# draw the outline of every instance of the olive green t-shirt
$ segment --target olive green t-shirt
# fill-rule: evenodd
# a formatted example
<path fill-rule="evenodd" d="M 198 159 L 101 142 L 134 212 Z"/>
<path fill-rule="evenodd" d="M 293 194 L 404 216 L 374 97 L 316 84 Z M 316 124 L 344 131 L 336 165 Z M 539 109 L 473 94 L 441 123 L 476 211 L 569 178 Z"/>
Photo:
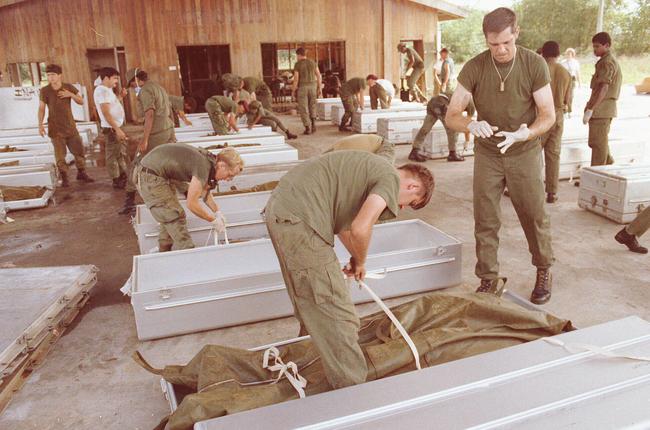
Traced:
<path fill-rule="evenodd" d="M 240 88 L 242 79 L 238 75 L 231 73 L 225 73 L 222 77 L 222 82 L 225 89 L 233 92 Z"/>
<path fill-rule="evenodd" d="M 498 127 L 498 131 L 514 132 L 524 123 L 530 126 L 536 120 L 536 105 L 532 94 L 546 85 L 550 82 L 549 71 L 545 60 L 537 53 L 517 45 L 514 67 L 512 61 L 505 64 L 493 63 L 490 51 L 486 50 L 468 61 L 462 69 L 458 77 L 458 82 L 466 89 L 471 92 L 478 115 L 478 121 L 485 120 L 491 125 Z M 505 139 L 501 137 L 492 136 L 486 139 L 482 138 L 476 138 L 477 150 L 487 153 L 500 154 L 497 144 Z M 528 141 L 514 144 L 503 156 L 509 156 L 519 154 L 534 147 L 539 144 L 539 138 L 535 138 Z M 504 79 L 512 66 L 512 71 L 504 83 L 504 92 L 499 91 L 501 81 L 495 69 L 495 64 Z"/>
<path fill-rule="evenodd" d="M 344 83 L 341 88 L 340 91 L 341 96 L 350 96 L 354 95 L 358 93 L 366 88 L 366 80 L 357 76 L 356 78 L 352 78 Z"/>
<path fill-rule="evenodd" d="M 309 85 L 317 82 L 316 75 L 316 69 L 317 67 L 315 62 L 309 59 L 302 59 L 295 63 L 294 70 L 299 73 L 299 79 L 298 86 Z"/>
<path fill-rule="evenodd" d="M 325 151 L 325 153 L 342 150 L 352 150 L 370 152 L 384 158 L 393 164 L 395 156 L 395 149 L 394 144 L 381 136 L 373 134 L 354 134 L 341 139 L 334 144 L 329 150 Z"/>
<path fill-rule="evenodd" d="M 185 108 L 184 107 L 184 98 L 180 96 L 176 96 L 170 95 L 168 96 L 170 101 L 172 110 L 178 112 L 184 112 Z"/>
<path fill-rule="evenodd" d="M 138 96 L 138 100 L 141 106 L 144 115 L 151 108 L 154 112 L 153 127 L 152 125 L 151 137 L 159 133 L 165 132 L 169 129 L 174 127 L 171 117 L 171 104 L 167 92 L 159 85 L 148 80 L 142 87 Z"/>
<path fill-rule="evenodd" d="M 243 88 L 250 93 L 263 92 L 267 87 L 265 83 L 261 80 L 255 77 L 247 77 L 243 78 L 244 85 Z"/>
<path fill-rule="evenodd" d="M 594 110 L 592 118 L 613 118 L 617 116 L 617 112 L 616 101 L 620 94 L 622 79 L 622 71 L 617 61 L 611 53 L 607 53 L 596 63 L 595 72 L 591 80 L 590 87 L 592 90 L 596 88 L 598 84 L 604 83 L 610 85 L 604 99 Z"/>
<path fill-rule="evenodd" d="M 48 135 L 50 138 L 55 137 L 63 137 L 67 138 L 76 136 L 78 133 L 71 108 L 72 98 L 58 98 L 58 92 L 62 90 L 67 90 L 76 95 L 79 91 L 72 85 L 64 82 L 59 90 L 54 90 L 51 85 L 47 85 L 40 90 L 40 100 L 47 105 L 48 113 L 47 126 L 48 124 Z"/>
<path fill-rule="evenodd" d="M 212 96 L 208 100 L 212 100 L 216 101 L 219 105 L 221 109 L 221 111 L 225 114 L 231 113 L 236 114 L 237 112 L 237 103 L 230 98 L 225 96 Z"/>
<path fill-rule="evenodd" d="M 556 111 L 565 108 L 565 100 L 567 100 L 567 94 L 570 90 L 571 80 L 571 76 L 564 66 L 556 62 L 557 63 L 548 63 L 549 70 L 551 81 L 550 83 L 553 96 L 554 104 Z"/>
<path fill-rule="evenodd" d="M 203 153 L 197 148 L 181 143 L 169 143 L 171 144 L 162 145 L 155 148 L 142 158 L 141 165 L 152 170 L 158 175 L 166 179 L 184 182 L 190 182 L 193 177 L 197 177 L 203 186 L 206 186 L 213 163 L 207 155 Z"/>
<path fill-rule="evenodd" d="M 420 68 L 424 68 L 424 63 L 421 57 L 414 48 L 407 47 L 406 50 L 405 54 L 406 54 L 409 61 L 409 62 L 413 61 L 413 63 L 412 67 L 415 69 Z"/>
<path fill-rule="evenodd" d="M 397 170 L 385 159 L 369 152 L 355 151 L 335 151 L 321 156 L 311 161 L 306 161 L 291 170 L 282 177 L 273 195 L 285 208 L 304 222 L 329 244 L 334 246 L 334 235 L 349 228 L 369 194 L 377 194 L 386 201 L 387 207 L 378 218 L 383 221 L 395 218 L 398 212 L 398 200 L 400 180 Z"/>

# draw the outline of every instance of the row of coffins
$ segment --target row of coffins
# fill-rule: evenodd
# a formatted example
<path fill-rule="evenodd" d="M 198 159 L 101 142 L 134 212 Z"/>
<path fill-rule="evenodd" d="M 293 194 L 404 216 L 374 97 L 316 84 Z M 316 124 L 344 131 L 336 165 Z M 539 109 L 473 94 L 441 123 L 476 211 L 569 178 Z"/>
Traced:
<path fill-rule="evenodd" d="M 16 166 L 0 167 L 0 205 L 5 211 L 37 208 L 46 206 L 53 196 L 57 183 L 55 169 L 52 163 L 45 164 L 35 164 L 24 166 Z"/>
<path fill-rule="evenodd" d="M 90 291 L 96 283 L 97 268 L 93 266 L 69 266 L 65 267 L 31 268 L 0 268 L 0 313 L 2 320 L 0 327 L 0 414 L 11 398 L 12 394 L 20 388 L 34 369 L 40 364 L 56 342 L 60 338 L 89 298 Z"/>
<path fill-rule="evenodd" d="M 392 106 L 387 109 L 379 109 L 373 110 L 365 108 L 363 110 L 354 112 L 352 118 L 352 127 L 354 131 L 361 133 L 376 133 L 377 129 L 376 119 L 380 117 L 389 117 L 395 115 L 399 112 L 411 112 L 411 116 L 415 112 L 422 111 L 426 112 L 426 106 L 419 103 L 405 102 L 398 105 Z M 339 126 L 345 111 L 342 105 L 333 105 L 331 111 L 331 124 Z M 357 125 L 355 128 L 355 122 Z M 355 121 L 355 116 L 357 117 Z"/>
<path fill-rule="evenodd" d="M 332 107 L 337 106 L 342 108 L 342 103 L 341 98 L 337 97 L 335 98 L 321 98 L 317 99 L 316 104 L 316 113 L 319 120 L 328 121 L 332 121 Z M 398 106 L 404 103 L 401 99 L 397 98 L 393 98 L 391 101 L 391 106 Z M 364 96 L 364 108 L 371 108 L 370 97 L 368 96 Z"/>

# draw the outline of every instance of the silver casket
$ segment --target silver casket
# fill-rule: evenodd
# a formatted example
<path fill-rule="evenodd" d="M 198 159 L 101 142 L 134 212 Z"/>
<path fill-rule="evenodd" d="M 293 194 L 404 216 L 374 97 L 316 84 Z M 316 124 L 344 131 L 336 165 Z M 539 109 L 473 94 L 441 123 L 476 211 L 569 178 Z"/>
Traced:
<path fill-rule="evenodd" d="M 588 146 L 586 137 L 580 138 L 563 138 L 561 147 L 560 158 L 560 166 L 559 179 L 571 179 L 580 177 L 580 172 L 583 167 L 590 166 L 591 160 L 591 150 Z M 641 141 L 626 141 L 616 138 L 611 138 L 609 142 L 610 151 L 617 164 L 625 164 L 638 162 L 644 159 L 646 147 L 645 142 Z"/>
<path fill-rule="evenodd" d="M 54 175 L 53 170 L 46 169 L 38 171 L 11 173 L 6 173 L 0 174 L 0 185 L 17 187 L 26 186 L 38 186 L 46 188 L 44 194 L 38 198 L 1 202 L 6 210 L 14 210 L 38 208 L 46 206 L 53 195 L 56 182 Z"/>
<path fill-rule="evenodd" d="M 412 131 L 414 129 L 422 126 L 427 111 L 423 112 L 419 112 L 411 116 L 401 117 L 395 117 L 379 118 L 377 121 L 377 134 L 383 137 L 384 139 L 393 144 L 399 144 L 412 143 L 414 139 Z"/>
<path fill-rule="evenodd" d="M 650 164 L 634 164 L 630 165 L 617 165 L 586 167 L 582 169 L 578 203 L 581 208 L 596 213 L 621 224 L 630 222 L 641 212 L 650 205 Z"/>
<path fill-rule="evenodd" d="M 263 133 L 249 133 L 233 134 L 214 136 L 208 136 L 207 134 L 203 136 L 197 136 L 191 133 L 187 136 L 180 133 L 177 136 L 177 140 L 182 143 L 197 147 L 205 147 L 215 145 L 225 145 L 232 146 L 240 144 L 248 145 L 253 144 L 264 146 L 271 145 L 285 144 L 285 135 L 271 131 Z"/>
<path fill-rule="evenodd" d="M 397 118 L 413 116 L 421 113 L 423 119 L 426 115 L 426 107 L 418 103 L 404 103 L 400 105 L 392 107 L 388 109 L 366 110 L 354 112 L 352 116 L 352 130 L 358 133 L 377 133 L 378 129 L 377 121 L 381 118 Z"/>
<path fill-rule="evenodd" d="M 135 256 L 131 278 L 131 301 L 135 315 L 138 337 L 145 340 L 283 317 L 293 314 L 292 306 L 286 291 L 276 255 L 270 239 L 257 240 L 221 246 L 212 246 L 164 253 Z M 461 242 L 420 220 L 410 220 L 375 225 L 366 263 L 368 273 L 386 273 L 386 278 L 372 281 L 373 290 L 382 298 L 406 295 L 456 285 L 461 282 Z M 334 248 L 342 265 L 348 262 L 349 254 L 338 240 Z M 360 289 L 352 288 L 352 298 L 355 304 L 371 300 Z"/>
<path fill-rule="evenodd" d="M 423 144 L 422 153 L 429 158 L 434 159 L 446 158 L 449 154 L 448 140 L 446 131 L 441 121 L 437 121 L 429 133 L 425 136 Z M 466 145 L 464 141 L 464 133 L 458 133 L 458 138 L 456 146 L 456 150 L 462 155 L 466 156 L 470 156 L 474 154 L 474 137 L 470 135 L 470 140 Z M 418 127 L 411 130 L 413 142 L 420 129 Z"/>

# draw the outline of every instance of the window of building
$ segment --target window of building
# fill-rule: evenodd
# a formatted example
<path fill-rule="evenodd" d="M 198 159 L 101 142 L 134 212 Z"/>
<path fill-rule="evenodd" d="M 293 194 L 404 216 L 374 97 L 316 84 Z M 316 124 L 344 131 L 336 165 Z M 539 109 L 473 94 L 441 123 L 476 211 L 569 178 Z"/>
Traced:
<path fill-rule="evenodd" d="M 20 87 L 39 86 L 43 86 L 47 85 L 47 79 L 45 70 L 46 66 L 45 62 L 22 62 L 20 63 L 11 63 L 7 65 L 10 80 L 13 86 Z"/>

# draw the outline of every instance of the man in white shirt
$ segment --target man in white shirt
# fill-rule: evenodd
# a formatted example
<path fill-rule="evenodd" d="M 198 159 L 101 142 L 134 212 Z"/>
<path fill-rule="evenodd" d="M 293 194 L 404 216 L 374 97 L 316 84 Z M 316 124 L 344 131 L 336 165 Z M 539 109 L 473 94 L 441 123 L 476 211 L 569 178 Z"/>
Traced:
<path fill-rule="evenodd" d="M 114 188 L 122 189 L 126 187 L 128 166 L 126 147 L 127 136 L 121 128 L 124 123 L 125 117 L 124 109 L 121 103 L 122 93 L 120 98 L 115 94 L 114 89 L 117 85 L 119 80 L 119 73 L 115 68 L 107 67 L 99 71 L 100 84 L 96 86 L 94 93 L 94 100 L 100 119 L 101 126 L 105 141 L 105 159 L 107 171 L 112 179 Z"/>
<path fill-rule="evenodd" d="M 565 52 L 565 59 L 560 62 L 561 65 L 564 66 L 571 76 L 570 99 L 568 103 L 568 108 L 567 113 L 569 117 L 571 116 L 573 99 L 576 86 L 581 87 L 580 72 L 580 64 L 576 57 L 576 51 L 572 48 L 567 48 Z"/>

